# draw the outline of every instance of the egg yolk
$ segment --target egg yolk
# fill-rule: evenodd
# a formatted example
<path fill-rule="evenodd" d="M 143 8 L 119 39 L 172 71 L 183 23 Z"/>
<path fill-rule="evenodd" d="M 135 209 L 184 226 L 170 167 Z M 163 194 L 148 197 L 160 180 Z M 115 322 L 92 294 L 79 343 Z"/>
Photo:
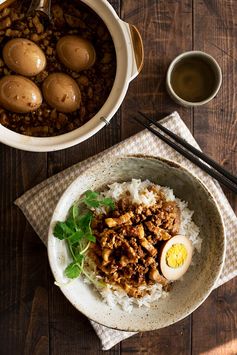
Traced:
<path fill-rule="evenodd" d="M 166 264 L 172 268 L 177 268 L 182 266 L 187 258 L 188 254 L 187 250 L 184 245 L 179 243 L 180 244 L 175 244 L 167 251 L 166 256 Z"/>

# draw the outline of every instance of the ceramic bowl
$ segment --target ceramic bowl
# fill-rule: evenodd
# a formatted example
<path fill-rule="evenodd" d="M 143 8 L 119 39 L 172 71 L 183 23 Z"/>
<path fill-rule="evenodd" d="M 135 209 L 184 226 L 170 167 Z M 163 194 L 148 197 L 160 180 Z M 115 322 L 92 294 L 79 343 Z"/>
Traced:
<path fill-rule="evenodd" d="M 81 175 L 70 185 L 61 198 L 54 212 L 49 229 L 48 242 L 48 253 L 50 265 L 54 276 L 65 296 L 77 309 L 89 318 L 108 327 L 126 331 L 147 331 L 162 328 L 178 321 L 190 314 L 207 298 L 214 286 L 220 274 L 224 260 L 225 250 L 225 239 L 223 223 L 218 207 L 213 197 L 200 180 L 185 169 L 176 163 L 158 158 L 141 156 L 119 157 L 111 161 L 103 162 L 89 169 Z M 53 236 L 53 229 L 56 221 L 64 221 L 71 205 L 88 189 L 97 190 L 103 188 L 108 184 L 132 180 L 132 178 L 147 179 L 153 182 L 172 188 L 177 197 L 188 202 L 189 209 L 194 210 L 193 220 L 200 227 L 200 235 L 203 239 L 201 251 L 195 258 L 195 267 L 191 266 L 181 281 L 176 282 L 167 297 L 152 304 L 150 308 L 140 308 L 134 307 L 132 313 L 125 312 L 118 305 L 113 308 L 103 303 L 97 291 L 91 286 L 84 283 L 82 279 L 77 279 L 70 283 L 64 276 L 64 270 L 67 265 L 71 261 L 65 244 Z"/>

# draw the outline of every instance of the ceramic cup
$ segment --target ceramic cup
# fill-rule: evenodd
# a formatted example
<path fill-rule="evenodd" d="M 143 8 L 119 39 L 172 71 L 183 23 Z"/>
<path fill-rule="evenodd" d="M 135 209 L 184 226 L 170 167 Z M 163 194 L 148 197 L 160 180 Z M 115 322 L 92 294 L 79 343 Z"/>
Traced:
<path fill-rule="evenodd" d="M 189 107 L 200 106 L 206 104 L 216 96 L 220 88 L 222 81 L 222 74 L 221 69 L 219 65 L 215 59 L 210 55 L 204 52 L 200 51 L 189 51 L 181 54 L 174 59 L 169 66 L 167 73 L 166 80 L 166 88 L 169 94 L 174 101 L 182 106 Z M 190 58 L 194 58 L 201 59 L 209 65 L 212 70 L 215 77 L 215 85 L 213 85 L 213 89 L 211 93 L 207 97 L 201 101 L 196 101 L 194 102 L 188 101 L 177 95 L 177 93 L 175 92 L 171 82 L 171 78 L 173 71 L 178 63 L 180 63 L 185 59 Z"/>

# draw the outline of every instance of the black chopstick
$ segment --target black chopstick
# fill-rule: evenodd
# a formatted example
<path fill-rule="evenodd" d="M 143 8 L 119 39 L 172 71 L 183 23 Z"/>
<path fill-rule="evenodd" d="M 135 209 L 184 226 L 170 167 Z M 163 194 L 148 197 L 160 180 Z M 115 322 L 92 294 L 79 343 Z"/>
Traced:
<path fill-rule="evenodd" d="M 168 135 L 181 145 L 192 153 L 200 158 L 215 169 L 220 173 L 236 184 L 237 184 L 237 177 L 233 175 L 216 162 L 201 151 L 197 149 L 182 138 L 177 135 L 165 127 L 160 124 L 160 123 L 149 117 L 145 114 L 139 111 L 139 114 L 149 121 L 166 134 Z"/>
<path fill-rule="evenodd" d="M 177 151 L 186 158 L 203 170 L 211 176 L 227 187 L 234 192 L 237 193 L 237 185 L 233 181 L 228 179 L 227 177 L 223 175 L 217 170 L 208 166 L 205 162 L 203 162 L 197 157 L 192 153 L 182 147 L 152 127 L 147 123 L 136 117 L 132 118 L 157 136 L 171 147 Z M 186 140 L 185 143 L 187 143 Z"/>

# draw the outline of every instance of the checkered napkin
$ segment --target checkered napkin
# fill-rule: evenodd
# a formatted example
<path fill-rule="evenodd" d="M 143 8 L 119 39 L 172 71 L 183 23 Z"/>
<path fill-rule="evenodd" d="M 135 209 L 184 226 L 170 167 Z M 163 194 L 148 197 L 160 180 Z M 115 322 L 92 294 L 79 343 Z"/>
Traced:
<path fill-rule="evenodd" d="M 177 162 L 199 177 L 212 193 L 218 204 L 224 220 L 227 240 L 227 251 L 225 264 L 221 275 L 215 287 L 217 287 L 226 282 L 237 275 L 237 218 L 227 200 L 218 183 L 200 169 L 194 165 L 147 130 L 144 130 L 109 149 L 96 155 L 65 170 L 50 178 L 28 191 L 14 202 L 19 206 L 32 226 L 43 242 L 47 245 L 47 237 L 48 229 L 52 214 L 57 203 L 63 192 L 74 179 L 83 172 L 92 166 L 112 157 L 133 154 L 142 154 L 155 156 L 159 156 L 173 160 Z M 101 341 L 103 350 L 108 350 L 116 344 L 134 334 L 133 332 L 124 332 L 110 329 L 93 322 L 91 322 L 97 334 Z M 161 121 L 163 125 L 186 140 L 194 146 L 200 149 L 195 140 L 176 111 Z"/>

